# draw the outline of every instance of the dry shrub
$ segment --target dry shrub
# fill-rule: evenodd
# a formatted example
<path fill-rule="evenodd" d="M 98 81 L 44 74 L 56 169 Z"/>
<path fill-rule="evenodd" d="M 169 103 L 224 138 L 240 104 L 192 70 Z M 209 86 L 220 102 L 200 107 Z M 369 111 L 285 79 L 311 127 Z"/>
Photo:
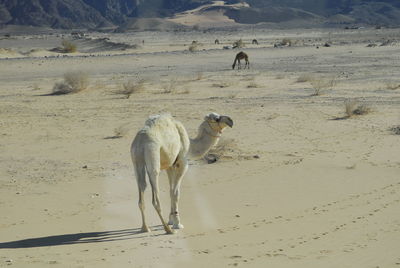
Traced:
<path fill-rule="evenodd" d="M 122 125 L 114 129 L 114 137 L 120 138 L 125 136 L 128 132 L 129 129 L 128 128 L 126 125 Z"/>
<path fill-rule="evenodd" d="M 233 43 L 233 48 L 241 48 L 245 47 L 245 44 L 242 39 L 240 39 L 236 41 Z"/>
<path fill-rule="evenodd" d="M 122 84 L 122 89 L 116 92 L 116 94 L 120 94 L 125 96 L 128 100 L 132 94 L 137 93 L 143 92 L 144 88 L 144 80 L 134 81 L 130 80 Z"/>
<path fill-rule="evenodd" d="M 293 43 L 291 39 L 287 38 L 284 38 L 281 43 L 283 46 L 292 46 L 292 42 Z"/>
<path fill-rule="evenodd" d="M 321 95 L 323 90 L 331 90 L 336 84 L 336 78 L 334 77 L 314 77 L 310 82 L 310 83 L 314 90 L 314 94 L 313 92 L 312 96 L 317 96 Z"/>
<path fill-rule="evenodd" d="M 199 43 L 197 41 L 193 41 L 189 46 L 189 48 L 188 48 L 190 52 L 194 52 L 198 50 L 199 46 Z"/>
<path fill-rule="evenodd" d="M 198 45 L 196 44 L 191 44 L 188 49 L 189 49 L 190 52 L 194 52 L 198 50 Z"/>
<path fill-rule="evenodd" d="M 396 135 L 400 135 L 400 124 L 399 126 L 395 126 L 390 128 L 389 131 L 390 131 L 394 134 Z"/>
<path fill-rule="evenodd" d="M 70 41 L 64 39 L 61 43 L 63 52 L 66 53 L 73 53 L 77 51 L 77 46 L 73 43 Z"/>
<path fill-rule="evenodd" d="M 313 75 L 311 74 L 303 74 L 301 75 L 297 78 L 297 82 L 301 83 L 305 82 L 309 82 L 313 80 L 314 79 L 315 79 Z"/>
<path fill-rule="evenodd" d="M 223 88 L 230 87 L 232 84 L 232 82 L 228 81 L 221 81 L 216 83 L 215 83 L 211 86 L 216 87 Z"/>
<path fill-rule="evenodd" d="M 169 81 L 169 82 L 162 85 L 162 89 L 161 93 L 163 94 L 167 94 L 176 93 L 177 91 L 177 89 L 178 83 L 176 79 L 173 79 Z"/>
<path fill-rule="evenodd" d="M 233 92 L 231 93 L 227 96 L 229 99 L 233 99 L 237 97 L 238 93 L 237 92 Z"/>
<path fill-rule="evenodd" d="M 39 85 L 38 84 L 34 84 L 32 87 L 32 89 L 36 91 L 41 89 Z"/>
<path fill-rule="evenodd" d="M 241 81 L 254 81 L 256 78 L 256 76 L 252 75 L 244 75 L 241 77 Z"/>
<path fill-rule="evenodd" d="M 128 132 L 129 131 L 128 127 L 124 124 L 125 125 L 122 125 L 114 129 L 114 134 L 115 135 L 106 137 L 103 139 L 116 139 L 124 137 Z"/>
<path fill-rule="evenodd" d="M 202 80 L 204 76 L 202 72 L 198 72 L 197 75 L 198 76 L 194 79 L 197 80 Z"/>
<path fill-rule="evenodd" d="M 83 72 L 75 71 L 77 72 L 69 72 L 64 74 L 64 81 L 62 82 L 56 83 L 53 88 L 53 95 L 60 95 L 65 94 L 76 93 L 81 91 L 87 88 L 89 84 L 89 77 L 87 73 Z"/>
<path fill-rule="evenodd" d="M 190 94 L 190 90 L 188 89 L 183 89 L 176 92 L 178 94 Z"/>
<path fill-rule="evenodd" d="M 278 79 L 284 79 L 285 77 L 285 75 L 283 74 L 277 74 L 275 78 Z"/>
<path fill-rule="evenodd" d="M 255 82 L 250 82 L 247 86 L 247 88 L 260 88 L 261 86 Z"/>
<path fill-rule="evenodd" d="M 363 115 L 367 114 L 372 111 L 371 110 L 367 105 L 358 103 L 357 101 L 351 100 L 346 100 L 345 103 L 345 109 L 346 117 L 349 118 L 356 115 Z"/>
<path fill-rule="evenodd" d="M 400 88 L 400 83 L 392 82 L 386 82 L 386 88 L 390 90 L 396 90 L 396 89 Z"/>

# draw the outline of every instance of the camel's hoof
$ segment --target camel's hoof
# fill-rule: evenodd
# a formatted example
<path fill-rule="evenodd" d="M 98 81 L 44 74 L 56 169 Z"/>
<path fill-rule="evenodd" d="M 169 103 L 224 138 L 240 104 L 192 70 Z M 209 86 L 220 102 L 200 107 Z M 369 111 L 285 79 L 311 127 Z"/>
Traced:
<path fill-rule="evenodd" d="M 144 226 L 141 228 L 141 232 L 145 233 L 146 232 L 151 232 L 151 230 L 146 226 Z"/>
<path fill-rule="evenodd" d="M 184 226 L 181 224 L 174 224 L 172 228 L 175 229 L 184 229 Z"/>
<path fill-rule="evenodd" d="M 177 231 L 173 230 L 168 226 L 169 227 L 165 229 L 167 235 L 168 234 L 175 234 L 176 232 Z"/>

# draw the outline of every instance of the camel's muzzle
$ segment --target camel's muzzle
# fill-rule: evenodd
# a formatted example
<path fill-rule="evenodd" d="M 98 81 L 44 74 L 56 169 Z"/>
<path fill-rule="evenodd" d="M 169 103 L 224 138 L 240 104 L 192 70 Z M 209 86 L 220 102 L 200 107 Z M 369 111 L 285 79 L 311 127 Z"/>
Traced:
<path fill-rule="evenodd" d="M 227 125 L 232 128 L 233 126 L 233 120 L 228 116 L 220 116 L 220 122 L 223 122 Z"/>

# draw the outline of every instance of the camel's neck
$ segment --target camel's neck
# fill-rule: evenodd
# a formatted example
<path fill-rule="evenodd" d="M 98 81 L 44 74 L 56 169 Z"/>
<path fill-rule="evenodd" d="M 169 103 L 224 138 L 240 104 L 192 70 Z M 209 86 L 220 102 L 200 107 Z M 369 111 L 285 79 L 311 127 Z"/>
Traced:
<path fill-rule="evenodd" d="M 198 133 L 196 138 L 192 139 L 190 139 L 190 143 L 189 158 L 194 159 L 198 159 L 204 157 L 206 154 L 212 147 L 216 145 L 220 137 L 221 133 L 218 132 L 212 129 L 207 122 L 204 122 L 200 125 Z"/>

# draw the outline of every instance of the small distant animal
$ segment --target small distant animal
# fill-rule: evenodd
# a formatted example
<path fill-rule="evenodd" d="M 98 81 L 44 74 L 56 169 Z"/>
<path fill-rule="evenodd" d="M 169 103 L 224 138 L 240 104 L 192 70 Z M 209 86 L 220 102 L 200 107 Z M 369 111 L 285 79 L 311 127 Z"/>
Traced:
<path fill-rule="evenodd" d="M 220 44 L 219 40 L 217 39 L 215 39 L 215 44 Z"/>
<path fill-rule="evenodd" d="M 240 60 L 245 60 L 245 65 L 244 70 L 247 67 L 249 70 L 249 64 L 248 55 L 242 51 L 238 53 L 237 54 L 235 58 L 234 62 L 232 66 L 232 69 L 235 69 L 236 63 L 238 63 L 237 66 L 238 64 L 238 69 L 241 69 L 241 64 Z"/>
<path fill-rule="evenodd" d="M 258 45 L 259 44 L 257 40 L 255 39 L 253 39 L 252 42 L 252 44 L 254 44 Z"/>

